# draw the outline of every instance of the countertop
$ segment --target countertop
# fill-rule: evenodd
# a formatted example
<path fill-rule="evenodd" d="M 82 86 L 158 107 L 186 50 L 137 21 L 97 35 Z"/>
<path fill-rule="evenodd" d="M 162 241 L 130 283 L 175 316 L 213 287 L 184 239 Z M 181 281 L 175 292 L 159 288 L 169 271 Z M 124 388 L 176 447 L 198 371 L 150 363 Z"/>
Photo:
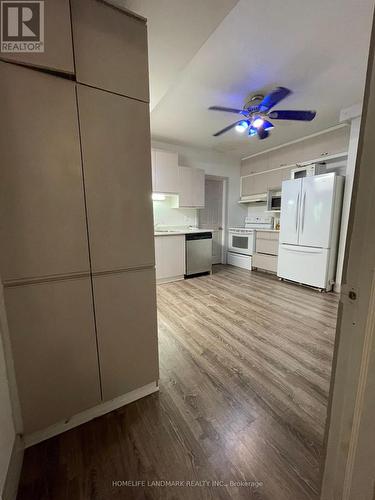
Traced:
<path fill-rule="evenodd" d="M 210 232 L 212 233 L 215 230 L 209 229 L 183 229 L 177 230 L 176 228 L 176 230 L 156 231 L 154 231 L 154 236 L 166 236 L 181 235 L 192 234 Z"/>
<path fill-rule="evenodd" d="M 280 231 L 281 230 L 273 229 L 257 229 L 254 231 L 259 232 L 275 232 L 279 233 Z"/>

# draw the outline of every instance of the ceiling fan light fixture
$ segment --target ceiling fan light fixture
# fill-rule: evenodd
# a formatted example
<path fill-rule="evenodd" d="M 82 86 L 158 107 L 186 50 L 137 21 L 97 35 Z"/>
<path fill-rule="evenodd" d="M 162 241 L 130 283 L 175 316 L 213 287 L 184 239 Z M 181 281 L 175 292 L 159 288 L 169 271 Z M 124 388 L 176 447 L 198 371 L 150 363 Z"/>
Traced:
<path fill-rule="evenodd" d="M 235 128 L 237 132 L 243 133 L 247 128 L 249 126 L 249 122 L 246 120 L 242 120 L 237 124 Z"/>
<path fill-rule="evenodd" d="M 257 119 L 256 117 L 252 123 L 252 126 L 258 129 L 262 127 L 264 123 L 264 122 L 263 118 L 259 117 L 257 117 Z"/>

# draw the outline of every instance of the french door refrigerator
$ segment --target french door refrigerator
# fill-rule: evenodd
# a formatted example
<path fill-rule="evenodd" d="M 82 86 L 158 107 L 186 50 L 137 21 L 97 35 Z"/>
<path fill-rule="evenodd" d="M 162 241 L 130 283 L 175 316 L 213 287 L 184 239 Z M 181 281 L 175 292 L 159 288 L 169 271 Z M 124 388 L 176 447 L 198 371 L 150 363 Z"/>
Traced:
<path fill-rule="evenodd" d="M 282 278 L 319 288 L 323 290 L 330 290 L 334 282 L 336 267 L 337 251 L 343 192 L 344 178 L 333 173 L 306 177 L 299 179 L 287 180 L 282 183 L 282 194 L 280 228 L 278 266 L 277 275 Z"/>

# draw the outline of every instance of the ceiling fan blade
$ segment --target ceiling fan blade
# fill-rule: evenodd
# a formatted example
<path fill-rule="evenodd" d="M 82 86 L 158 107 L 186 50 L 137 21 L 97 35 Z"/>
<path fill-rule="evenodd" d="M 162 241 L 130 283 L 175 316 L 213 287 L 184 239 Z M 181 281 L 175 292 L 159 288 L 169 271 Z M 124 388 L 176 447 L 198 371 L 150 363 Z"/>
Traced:
<path fill-rule="evenodd" d="M 270 121 L 265 120 L 262 126 L 265 130 L 269 130 L 275 127 L 274 126 Z"/>
<path fill-rule="evenodd" d="M 268 118 L 269 117 L 273 119 L 287 120 L 310 121 L 314 119 L 316 115 L 316 111 L 306 110 L 279 110 L 277 111 L 273 111 L 268 114 Z"/>
<path fill-rule="evenodd" d="M 239 122 L 240 121 L 237 121 L 219 131 L 212 135 L 215 137 L 219 136 L 225 133 L 235 127 Z"/>
<path fill-rule="evenodd" d="M 266 139 L 269 135 L 269 134 L 268 130 L 264 129 L 263 127 L 259 127 L 257 130 L 257 133 L 260 140 Z"/>
<path fill-rule="evenodd" d="M 232 113 L 241 114 L 246 114 L 246 111 L 234 108 L 231 108 L 219 106 L 211 106 L 207 109 L 211 110 L 228 112 Z"/>
<path fill-rule="evenodd" d="M 266 96 L 264 98 L 262 101 L 259 105 L 259 110 L 262 112 L 266 112 L 268 111 L 282 100 L 292 93 L 291 90 L 288 89 L 284 87 L 278 87 L 272 91 Z"/>

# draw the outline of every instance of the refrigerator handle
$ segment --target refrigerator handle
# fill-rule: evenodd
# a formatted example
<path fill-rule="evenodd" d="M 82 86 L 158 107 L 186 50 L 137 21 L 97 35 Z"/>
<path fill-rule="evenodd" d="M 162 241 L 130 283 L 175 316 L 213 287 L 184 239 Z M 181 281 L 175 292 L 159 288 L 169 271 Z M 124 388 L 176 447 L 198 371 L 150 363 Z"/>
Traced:
<path fill-rule="evenodd" d="M 302 225 L 301 230 L 303 233 L 304 227 L 305 211 L 305 206 L 306 194 L 306 190 L 304 193 L 302 205 L 302 211 L 301 209 L 302 215 Z"/>
<path fill-rule="evenodd" d="M 297 232 L 298 229 L 298 221 L 299 207 L 299 203 L 300 193 L 298 193 L 296 207 L 296 211 L 295 228 Z"/>

